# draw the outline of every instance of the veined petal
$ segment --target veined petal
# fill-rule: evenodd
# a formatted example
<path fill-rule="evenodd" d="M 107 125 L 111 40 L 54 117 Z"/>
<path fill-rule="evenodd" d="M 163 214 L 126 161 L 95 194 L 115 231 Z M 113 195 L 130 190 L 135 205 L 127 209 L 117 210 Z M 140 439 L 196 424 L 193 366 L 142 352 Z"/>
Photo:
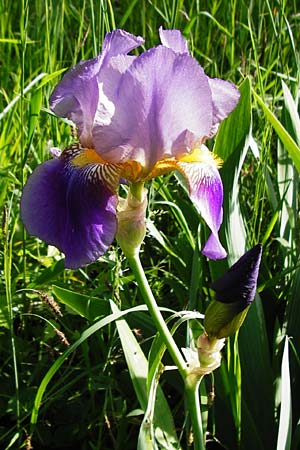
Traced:
<path fill-rule="evenodd" d="M 213 136 L 217 132 L 219 124 L 231 113 L 236 106 L 239 100 L 240 96 L 240 92 L 234 85 L 229 82 L 217 78 L 213 79 L 208 77 L 208 80 L 212 95 L 213 109 L 213 125 L 209 137 Z"/>
<path fill-rule="evenodd" d="M 181 32 L 178 30 L 164 30 L 161 26 L 159 29 L 159 34 L 162 45 L 171 49 L 177 53 L 189 53 L 189 52 L 186 40 L 183 38 Z"/>
<path fill-rule="evenodd" d="M 77 166 L 82 168 L 85 167 L 87 171 L 95 173 L 96 179 L 100 179 L 113 192 L 117 191 L 119 183 L 121 177 L 131 182 L 141 181 L 142 177 L 142 166 L 137 162 L 132 160 L 117 164 L 107 162 L 93 149 L 82 148 L 79 144 L 74 144 L 64 151 L 65 158 L 70 158 L 73 166 Z"/>
<path fill-rule="evenodd" d="M 36 168 L 28 180 L 23 191 L 21 202 L 21 216 L 27 231 L 32 234 L 59 248 L 66 255 L 65 266 L 71 268 L 77 268 L 94 261 L 105 252 L 113 241 L 117 229 L 116 216 L 116 209 L 118 198 L 115 192 L 111 190 L 108 181 L 108 171 L 114 170 L 94 162 L 84 165 L 82 160 L 76 159 L 81 157 L 80 150 L 77 145 L 65 150 L 59 158 L 47 161 Z M 109 176 L 113 178 L 112 172 Z"/>
<path fill-rule="evenodd" d="M 102 71 L 109 63 L 111 58 L 116 58 L 121 57 L 121 61 L 120 65 L 123 69 L 125 56 L 130 51 L 145 42 L 141 37 L 137 37 L 122 30 L 115 30 L 107 34 L 103 43 L 102 52 L 95 58 L 86 61 L 82 61 L 65 74 L 63 78 L 53 91 L 50 101 L 50 105 L 55 114 L 61 117 L 65 117 L 71 120 L 77 125 L 81 144 L 86 147 L 93 147 L 92 134 L 93 125 L 96 112 L 100 107 L 100 115 L 103 114 L 103 108 L 97 104 L 102 101 L 101 95 L 103 91 L 99 91 L 102 81 Z M 128 60 L 125 66 L 128 67 L 135 58 L 127 56 Z M 115 63 L 115 71 L 119 71 Z"/>
<path fill-rule="evenodd" d="M 120 79 L 119 88 L 105 94 L 116 107 L 115 113 L 108 125 L 95 126 L 92 132 L 96 150 L 108 161 L 116 163 L 131 160 L 139 162 L 145 169 L 145 175 L 151 171 L 157 161 L 167 157 L 177 156 L 187 152 L 189 148 L 209 134 L 212 126 L 212 99 L 207 77 L 197 61 L 186 53 L 179 54 L 170 49 L 163 46 L 159 46 L 144 53 L 136 58 Z"/>
<path fill-rule="evenodd" d="M 221 160 L 203 145 L 200 149 L 196 149 L 192 152 L 182 156 L 179 160 L 175 158 L 168 158 L 158 161 L 146 179 L 147 180 L 167 173 L 173 170 L 178 170 L 185 177 L 188 187 L 191 199 L 212 232 L 202 251 L 204 255 L 211 259 L 221 259 L 226 257 L 226 252 L 219 240 L 218 232 L 222 222 L 223 214 L 222 206 L 223 198 L 223 187 L 221 178 L 218 169 L 221 164 Z"/>
<path fill-rule="evenodd" d="M 184 176 L 187 182 L 191 198 L 199 212 L 211 230 L 211 234 L 202 251 L 204 255 L 211 259 L 221 259 L 226 257 L 226 252 L 221 244 L 218 236 L 218 232 L 222 222 L 223 216 L 222 204 L 223 202 L 223 187 L 221 178 L 218 169 L 218 161 L 209 150 L 204 150 L 195 154 L 195 162 L 185 162 L 184 159 L 177 163 L 178 169 Z M 190 155 L 188 159 L 191 160 Z"/>

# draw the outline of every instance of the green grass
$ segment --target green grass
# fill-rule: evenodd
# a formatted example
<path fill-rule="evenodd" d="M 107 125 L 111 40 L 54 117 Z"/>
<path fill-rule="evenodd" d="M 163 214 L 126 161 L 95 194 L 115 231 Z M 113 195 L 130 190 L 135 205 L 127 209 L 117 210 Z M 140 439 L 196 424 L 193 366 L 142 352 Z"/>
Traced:
<path fill-rule="evenodd" d="M 1 275 L 0 298 L 0 447 L 4 449 L 25 448 L 29 449 L 29 436 L 34 449 L 136 449 L 139 436 L 147 435 L 143 414 L 147 408 L 146 385 L 147 369 L 138 377 L 128 356 L 125 337 L 130 336 L 130 345 L 138 345 L 140 361 L 147 360 L 156 331 L 150 318 L 143 308 L 143 302 L 125 260 L 116 244 L 98 262 L 78 271 L 64 270 L 60 252 L 25 233 L 19 215 L 19 203 L 23 185 L 36 165 L 47 159 L 49 145 L 65 147 L 74 140 L 69 125 L 49 112 L 49 96 L 64 71 L 82 59 L 94 57 L 99 51 L 105 33 L 118 26 L 146 38 L 145 49 L 158 44 L 158 28 L 180 28 L 189 43 L 189 48 L 209 76 L 231 80 L 241 88 L 242 100 L 238 110 L 222 125 L 216 138 L 207 144 L 225 160 L 221 173 L 224 185 L 224 220 L 221 235 L 229 256 L 224 262 L 208 262 L 199 252 L 208 231 L 183 190 L 178 175 L 167 175 L 149 182 L 149 227 L 141 256 L 149 281 L 159 305 L 173 311 L 194 310 L 204 313 L 210 297 L 209 282 L 225 271 L 246 249 L 261 241 L 264 245 L 257 297 L 238 336 L 229 340 L 224 351 L 222 367 L 202 383 L 201 394 L 204 426 L 207 430 L 207 449 L 253 450 L 297 450 L 300 446 L 300 419 L 298 406 L 300 395 L 300 309 L 299 212 L 300 124 L 298 103 L 300 80 L 298 43 L 300 39 L 300 14 L 297 0 L 259 0 L 251 2 L 232 0 L 122 0 L 72 0 L 18 1 L 1 0 L 0 5 L 0 58 L 1 64 L 0 113 L 0 209 L 2 213 L 0 264 Z M 183 387 L 176 371 L 166 371 L 160 378 L 160 399 L 167 399 L 180 444 L 185 450 L 189 437 L 189 421 L 184 408 Z M 134 334 L 120 321 L 116 328 L 109 300 L 114 300 L 120 310 L 127 310 L 126 320 Z M 174 325 L 176 340 L 180 348 L 186 344 L 188 333 L 186 322 Z M 62 316 L 50 308 L 48 295 L 54 297 L 60 304 Z M 199 334 L 199 321 L 194 318 L 187 321 L 194 334 Z M 149 400 L 147 414 L 155 414 Z M 173 364 L 165 353 L 163 364 Z M 153 394 L 156 388 L 151 382 L 148 393 Z M 212 404 L 206 401 L 215 392 Z M 157 448 L 163 448 L 161 435 Z M 67 350 L 64 335 L 71 345 Z"/>

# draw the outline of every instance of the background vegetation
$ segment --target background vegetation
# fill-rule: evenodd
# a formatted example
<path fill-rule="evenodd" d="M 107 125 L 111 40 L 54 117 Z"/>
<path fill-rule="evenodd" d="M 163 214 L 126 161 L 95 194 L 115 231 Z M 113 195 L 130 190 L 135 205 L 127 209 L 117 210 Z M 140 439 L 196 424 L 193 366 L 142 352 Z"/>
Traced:
<path fill-rule="evenodd" d="M 298 105 L 299 81 L 300 6 L 297 0 L 159 0 L 42 0 L 18 1 L 0 0 L 0 56 L 1 78 L 0 103 L 0 205 L 2 217 L 0 264 L 1 276 L 0 299 L 0 447 L 4 449 L 30 448 L 41 449 L 135 449 L 147 401 L 143 384 L 147 369 L 139 352 L 141 373 L 125 358 L 128 345 L 135 347 L 138 342 L 147 358 L 155 332 L 122 254 L 116 245 L 97 262 L 77 271 L 64 270 L 63 257 L 58 251 L 24 232 L 19 215 L 19 203 L 23 185 L 34 167 L 49 157 L 48 148 L 52 145 L 64 148 L 74 140 L 70 126 L 51 114 L 48 103 L 51 92 L 65 70 L 79 61 L 97 55 L 106 32 L 118 26 L 146 38 L 145 48 L 158 44 L 158 28 L 180 28 L 189 43 L 189 48 L 209 76 L 228 79 L 240 86 L 242 94 L 240 106 L 221 128 L 216 139 L 207 144 L 225 160 L 222 171 L 225 193 L 222 241 L 228 251 L 228 260 L 221 262 L 209 262 L 199 252 L 207 231 L 181 185 L 181 179 L 173 174 L 150 183 L 149 227 L 142 254 L 143 263 L 159 305 L 175 311 L 190 310 L 204 312 L 211 294 L 208 284 L 258 241 L 264 244 L 258 294 L 239 335 L 228 341 L 221 368 L 201 386 L 201 399 L 208 449 L 283 450 L 300 448 L 300 420 L 299 416 L 300 364 L 299 168 L 300 122 Z M 161 385 L 173 416 L 178 438 L 156 435 L 158 448 L 186 448 L 190 445 L 189 422 L 185 412 L 182 384 L 176 371 L 169 370 L 161 376 Z M 125 316 L 130 328 L 115 325 L 116 310 L 111 308 L 110 299 L 121 309 L 131 311 Z M 183 323 L 175 334 L 176 342 L 184 346 L 189 335 Z M 172 426 L 169 411 L 163 405 L 166 429 Z M 188 325 L 196 335 L 200 323 L 193 319 Z M 165 355 L 164 364 L 172 364 Z"/>

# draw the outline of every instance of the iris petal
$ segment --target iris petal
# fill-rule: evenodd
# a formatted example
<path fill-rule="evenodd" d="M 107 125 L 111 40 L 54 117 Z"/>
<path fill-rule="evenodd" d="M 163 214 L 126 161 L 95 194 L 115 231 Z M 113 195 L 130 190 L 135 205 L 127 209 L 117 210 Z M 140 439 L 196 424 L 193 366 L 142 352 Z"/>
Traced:
<path fill-rule="evenodd" d="M 145 167 L 145 174 L 149 173 L 157 161 L 166 157 L 179 155 L 188 151 L 188 146 L 193 145 L 209 133 L 212 126 L 212 98 L 206 75 L 197 61 L 187 54 L 178 54 L 163 45 L 144 53 L 134 60 L 127 71 L 123 74 L 117 90 L 114 86 L 105 92 L 111 102 L 116 105 L 116 110 L 109 124 L 101 126 L 95 125 L 93 129 L 93 138 L 96 150 L 107 160 L 111 162 L 122 162 L 128 160 L 136 160 Z"/>
<path fill-rule="evenodd" d="M 173 170 L 178 170 L 185 178 L 188 186 L 190 197 L 199 212 L 211 230 L 211 234 L 201 252 L 210 259 L 221 259 L 226 257 L 226 252 L 221 244 L 218 236 L 218 232 L 222 222 L 223 214 L 222 206 L 223 198 L 223 187 L 221 178 L 218 169 L 222 161 L 207 149 L 203 144 L 200 149 L 196 149 L 192 152 L 181 157 L 180 160 L 173 158 L 167 158 L 157 162 L 147 178 L 147 180 L 167 173 Z"/>
<path fill-rule="evenodd" d="M 208 78 L 208 80 L 212 95 L 213 109 L 213 125 L 208 137 L 211 137 L 217 132 L 219 124 L 231 113 L 236 106 L 239 100 L 240 96 L 239 90 L 235 86 L 229 82 L 219 79 Z"/>
<path fill-rule="evenodd" d="M 159 29 L 159 34 L 162 45 L 171 49 L 177 53 L 189 53 L 187 43 L 185 39 L 182 36 L 181 32 L 178 30 L 164 30 L 161 26 Z"/>
<path fill-rule="evenodd" d="M 93 147 L 92 136 L 92 131 L 94 120 L 98 107 L 98 103 L 102 101 L 99 86 L 101 86 L 102 71 L 108 64 L 111 58 L 115 58 L 121 55 L 122 65 L 124 67 L 124 55 L 144 42 L 142 38 L 130 34 L 122 30 L 116 30 L 106 35 L 103 45 L 102 52 L 95 58 L 86 61 L 82 61 L 65 74 L 63 78 L 53 91 L 50 101 L 51 108 L 58 116 L 67 118 L 73 121 L 78 127 L 80 141 L 83 146 L 89 147 Z M 127 67 L 132 61 L 132 57 L 128 57 Z"/>
<path fill-rule="evenodd" d="M 144 40 L 142 37 L 133 35 L 125 31 L 126 30 L 116 29 L 106 35 L 102 47 L 102 55 L 107 55 L 111 57 L 122 54 L 126 54 L 137 47 L 143 44 Z"/>
<path fill-rule="evenodd" d="M 88 147 L 92 145 L 91 133 L 94 116 L 97 106 L 99 96 L 98 89 L 98 85 L 96 77 L 101 66 L 101 62 L 98 57 L 87 61 L 83 61 L 66 73 L 63 78 L 53 91 L 50 101 L 51 108 L 57 116 L 68 118 L 74 122 L 78 128 L 80 140 L 83 145 Z"/>
<path fill-rule="evenodd" d="M 223 188 L 221 178 L 215 163 L 210 164 L 206 162 L 193 162 L 189 163 L 181 161 L 177 163 L 179 171 L 184 175 L 188 185 L 191 199 L 212 232 L 207 241 L 202 251 L 204 255 L 211 259 L 221 259 L 226 257 L 226 252 L 221 244 L 218 236 L 218 232 L 222 222 L 223 214 L 222 206 L 223 198 Z"/>
<path fill-rule="evenodd" d="M 47 161 L 36 168 L 30 177 L 24 189 L 21 201 L 21 216 L 28 232 L 59 248 L 66 255 L 65 266 L 71 268 L 76 268 L 94 261 L 105 252 L 113 241 L 116 231 L 116 217 L 117 195 L 110 190 L 102 179 L 103 174 L 95 164 L 89 164 L 83 167 L 72 165 L 71 154 L 65 151 L 60 158 Z"/>

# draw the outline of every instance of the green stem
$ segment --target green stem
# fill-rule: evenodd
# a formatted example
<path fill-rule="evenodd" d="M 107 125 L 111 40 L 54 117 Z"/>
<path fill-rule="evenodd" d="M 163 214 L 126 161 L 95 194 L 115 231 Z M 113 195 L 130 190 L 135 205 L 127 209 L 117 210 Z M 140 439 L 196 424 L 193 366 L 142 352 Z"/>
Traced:
<path fill-rule="evenodd" d="M 19 433 L 21 429 L 20 424 L 20 407 L 19 384 L 19 378 L 17 358 L 17 351 L 15 339 L 14 326 L 13 297 L 12 299 L 12 287 L 11 283 L 12 277 L 12 248 L 13 238 L 15 231 L 16 221 L 11 226 L 11 232 L 9 229 L 9 225 L 11 214 L 11 210 L 13 201 L 12 197 L 9 207 L 8 212 L 7 221 L 4 225 L 5 236 L 4 247 L 4 268 L 5 286 L 7 306 L 9 327 L 13 366 L 15 389 L 16 415 L 17 429 Z"/>
<path fill-rule="evenodd" d="M 205 450 L 205 445 L 203 431 L 202 423 L 201 408 L 199 398 L 199 386 L 201 381 L 203 377 L 199 379 L 191 374 L 185 379 L 185 389 L 186 399 L 190 416 L 192 426 L 193 436 L 194 450 Z"/>
<path fill-rule="evenodd" d="M 168 328 L 158 307 L 152 292 L 140 261 L 139 255 L 131 256 L 126 255 L 129 264 L 135 276 L 139 288 L 153 320 L 157 329 L 159 332 L 167 348 L 184 381 L 188 373 L 187 372 L 186 364 Z"/>
<path fill-rule="evenodd" d="M 130 190 L 132 194 L 138 201 L 142 201 L 143 197 L 143 194 L 144 182 L 138 182 L 134 183 L 131 183 L 130 188 Z"/>
<path fill-rule="evenodd" d="M 152 292 L 140 261 L 139 255 L 138 254 L 134 256 L 126 256 L 129 264 L 135 276 L 136 281 L 156 327 L 160 334 L 167 348 L 183 379 L 185 387 L 187 406 L 190 416 L 193 430 L 194 450 L 204 450 L 205 448 L 202 425 L 202 419 L 200 406 L 198 389 L 201 379 L 198 375 L 188 374 L 188 370 L 185 362 L 175 342 L 171 333 L 168 328 L 158 307 Z"/>

